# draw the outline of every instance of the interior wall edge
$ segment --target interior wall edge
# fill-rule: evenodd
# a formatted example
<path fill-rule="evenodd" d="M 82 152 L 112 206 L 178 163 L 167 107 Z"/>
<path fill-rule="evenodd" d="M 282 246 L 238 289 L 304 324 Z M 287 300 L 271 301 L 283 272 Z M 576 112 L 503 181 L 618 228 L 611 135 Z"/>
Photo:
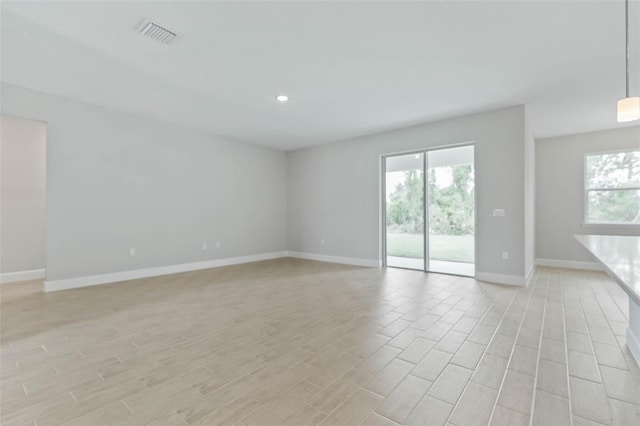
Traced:
<path fill-rule="evenodd" d="M 354 258 L 378 259 L 380 255 L 381 227 L 381 156 L 473 142 L 475 149 L 477 201 L 476 206 L 477 269 L 520 277 L 522 282 L 529 265 L 525 265 L 524 198 L 524 175 L 522 168 L 524 153 L 524 106 L 508 108 L 400 129 L 332 144 L 328 144 L 287 152 L 288 184 L 288 250 Z M 495 218 L 491 213 L 494 208 L 506 209 L 506 217 Z M 504 251 L 508 252 L 509 261 L 503 259 Z"/>
<path fill-rule="evenodd" d="M 577 234 L 615 235 L 633 235 L 640 236 L 640 226 L 621 225 L 617 226 L 586 224 L 585 213 L 585 188 L 584 184 L 585 158 L 586 154 L 632 149 L 637 150 L 640 146 L 640 126 L 626 127 L 547 138 L 538 138 L 535 142 L 535 255 L 536 259 L 550 259 L 574 262 L 579 262 L 573 265 L 592 262 L 594 258 L 573 237 Z"/>
<path fill-rule="evenodd" d="M 526 287 L 528 283 L 528 278 L 524 276 L 510 275 L 506 274 L 483 272 L 477 271 L 475 278 L 477 281 L 481 281 L 489 283 L 497 284 L 501 284 Z"/>

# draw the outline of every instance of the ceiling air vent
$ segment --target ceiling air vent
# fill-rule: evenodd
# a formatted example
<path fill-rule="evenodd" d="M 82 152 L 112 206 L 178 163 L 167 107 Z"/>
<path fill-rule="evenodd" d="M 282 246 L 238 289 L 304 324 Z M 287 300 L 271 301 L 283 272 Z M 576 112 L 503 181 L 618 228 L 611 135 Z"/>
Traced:
<path fill-rule="evenodd" d="M 148 37 L 154 40 L 167 44 L 171 43 L 173 40 L 179 36 L 179 33 L 170 30 L 166 28 L 161 26 L 149 19 L 145 19 L 137 28 L 137 31 L 144 36 Z"/>

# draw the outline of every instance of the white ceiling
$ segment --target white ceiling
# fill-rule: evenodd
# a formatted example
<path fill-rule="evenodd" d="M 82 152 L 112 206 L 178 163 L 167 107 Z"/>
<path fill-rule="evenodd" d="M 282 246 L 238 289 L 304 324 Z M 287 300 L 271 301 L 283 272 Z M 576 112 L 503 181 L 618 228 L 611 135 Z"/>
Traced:
<path fill-rule="evenodd" d="M 477 1 L 465 2 L 202 2 L 166 1 L 2 2 L 2 81 L 8 83 L 149 116 L 213 133 L 287 150 L 319 144 L 460 115 L 526 103 L 534 134 L 541 137 L 618 127 L 615 118 L 615 102 L 624 95 L 624 1 Z M 632 94 L 640 93 L 640 0 L 631 0 Z M 141 37 L 133 29 L 146 16 L 184 35 L 169 46 Z M 287 93 L 291 100 L 283 105 L 274 100 L 277 93 Z"/>

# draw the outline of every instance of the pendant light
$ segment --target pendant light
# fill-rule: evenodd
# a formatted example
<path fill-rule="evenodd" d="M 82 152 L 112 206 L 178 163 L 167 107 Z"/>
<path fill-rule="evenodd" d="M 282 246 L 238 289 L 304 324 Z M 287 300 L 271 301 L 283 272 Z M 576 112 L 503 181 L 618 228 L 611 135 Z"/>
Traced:
<path fill-rule="evenodd" d="M 625 0 L 625 25 L 626 67 L 626 97 L 617 102 L 617 122 L 627 122 L 640 119 L 640 96 L 630 97 L 629 94 L 629 58 L 630 54 L 629 41 L 629 0 Z"/>

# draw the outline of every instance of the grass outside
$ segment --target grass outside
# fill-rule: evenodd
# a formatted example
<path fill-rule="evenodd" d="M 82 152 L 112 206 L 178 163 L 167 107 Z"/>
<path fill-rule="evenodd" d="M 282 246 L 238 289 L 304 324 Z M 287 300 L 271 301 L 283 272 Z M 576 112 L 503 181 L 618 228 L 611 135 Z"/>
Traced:
<path fill-rule="evenodd" d="M 430 235 L 429 238 L 430 247 L 429 248 L 430 258 L 434 260 L 453 261 L 459 262 L 474 263 L 474 237 L 470 235 L 457 236 L 451 235 Z M 387 254 L 390 256 L 413 258 L 423 258 L 423 238 L 422 234 L 397 233 L 388 233 L 387 238 Z"/>

